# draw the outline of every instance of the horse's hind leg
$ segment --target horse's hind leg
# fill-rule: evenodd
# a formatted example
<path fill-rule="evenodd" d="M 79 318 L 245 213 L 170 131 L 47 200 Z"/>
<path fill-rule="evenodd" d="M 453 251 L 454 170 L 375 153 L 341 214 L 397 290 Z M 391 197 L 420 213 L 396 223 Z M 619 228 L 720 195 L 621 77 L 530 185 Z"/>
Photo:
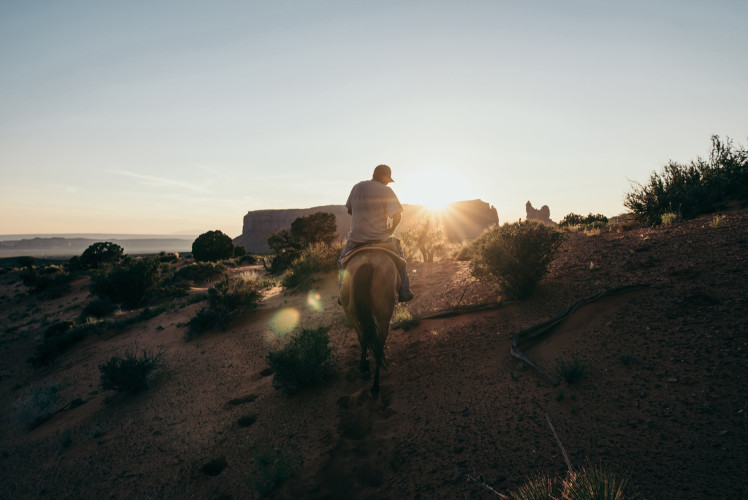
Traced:
<path fill-rule="evenodd" d="M 362 379 L 368 380 L 370 377 L 370 370 L 369 365 L 366 354 L 366 348 L 364 347 L 362 351 L 360 362 L 360 371 Z"/>

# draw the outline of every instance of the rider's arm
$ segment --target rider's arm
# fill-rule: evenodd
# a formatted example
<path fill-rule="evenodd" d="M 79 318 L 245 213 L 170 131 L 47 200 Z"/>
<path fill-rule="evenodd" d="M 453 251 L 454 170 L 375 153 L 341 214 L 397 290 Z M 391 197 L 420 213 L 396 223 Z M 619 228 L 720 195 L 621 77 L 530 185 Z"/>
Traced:
<path fill-rule="evenodd" d="M 402 212 L 397 212 L 392 218 L 392 223 L 391 225 L 388 229 L 389 234 L 392 235 L 400 223 L 402 218 Z"/>

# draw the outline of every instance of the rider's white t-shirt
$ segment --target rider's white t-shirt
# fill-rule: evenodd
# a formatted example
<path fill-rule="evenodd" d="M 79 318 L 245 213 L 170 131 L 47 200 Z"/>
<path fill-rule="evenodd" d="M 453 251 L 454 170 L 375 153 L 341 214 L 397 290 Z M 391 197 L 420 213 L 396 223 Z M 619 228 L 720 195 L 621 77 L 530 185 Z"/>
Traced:
<path fill-rule="evenodd" d="M 404 210 L 393 190 L 387 186 L 375 180 L 367 180 L 358 183 L 353 187 L 347 201 L 346 206 L 352 214 L 351 228 L 347 239 L 356 242 L 381 241 L 387 240 L 389 236 L 387 229 L 387 219 Z"/>

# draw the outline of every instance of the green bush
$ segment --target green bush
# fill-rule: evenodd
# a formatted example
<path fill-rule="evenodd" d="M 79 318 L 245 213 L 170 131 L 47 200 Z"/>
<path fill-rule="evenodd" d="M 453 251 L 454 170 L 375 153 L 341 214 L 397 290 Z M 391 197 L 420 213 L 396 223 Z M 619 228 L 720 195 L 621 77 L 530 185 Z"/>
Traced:
<path fill-rule="evenodd" d="M 593 214 L 591 213 L 586 216 L 570 213 L 563 218 L 559 224 L 559 228 L 566 229 L 578 228 L 583 230 L 592 229 L 596 229 L 604 227 L 609 221 L 607 217 L 601 214 Z"/>
<path fill-rule="evenodd" d="M 137 345 L 125 351 L 124 358 L 113 357 L 99 367 L 102 390 L 114 390 L 125 393 L 133 394 L 148 388 L 150 375 L 160 364 L 160 360 L 163 355 L 163 350 L 155 354 L 147 349 L 142 349 L 139 356 Z"/>
<path fill-rule="evenodd" d="M 531 294 L 541 279 L 545 276 L 562 240 L 562 235 L 552 227 L 537 221 L 527 220 L 503 225 L 492 230 L 476 241 L 475 256 L 472 265 L 473 274 L 479 278 L 490 279 L 496 282 L 501 292 L 510 299 L 523 299 Z"/>
<path fill-rule="evenodd" d="M 231 258 L 234 252 L 234 246 L 230 237 L 218 230 L 214 230 L 202 234 L 192 243 L 192 255 L 197 262 L 207 261 L 214 262 Z"/>
<path fill-rule="evenodd" d="M 708 161 L 700 158 L 686 165 L 670 161 L 659 173 L 653 171 L 647 185 L 637 184 L 625 197 L 624 205 L 649 225 L 658 225 L 666 212 L 678 213 L 685 220 L 719 209 L 730 200 L 748 201 L 748 151 L 733 146 L 732 142 L 728 137 L 724 143 L 715 134 L 712 138 L 712 147 Z"/>
<path fill-rule="evenodd" d="M 193 285 L 203 283 L 216 279 L 221 276 L 226 272 L 225 266 L 221 263 L 198 263 L 188 265 L 174 272 L 174 281 L 186 283 Z"/>
<path fill-rule="evenodd" d="M 209 290 L 209 305 L 201 310 L 188 322 L 188 332 L 185 337 L 186 341 L 201 333 L 216 328 L 226 329 L 233 318 L 247 311 L 255 309 L 260 302 L 262 297 L 256 282 L 239 278 L 231 278 L 227 276 Z"/>
<path fill-rule="evenodd" d="M 669 225 L 680 220 L 680 215 L 676 213 L 672 212 L 666 212 L 661 215 L 661 224 L 664 225 Z"/>
<path fill-rule="evenodd" d="M 143 303 L 148 293 L 155 289 L 161 278 L 161 268 L 157 260 L 146 258 L 127 258 L 119 265 L 112 267 L 107 267 L 92 276 L 91 292 L 102 298 L 108 299 L 117 304 L 123 305 L 129 308 L 135 308 Z"/>
<path fill-rule="evenodd" d="M 315 281 L 315 275 L 321 273 L 329 272 L 337 269 L 337 263 L 342 249 L 342 245 L 329 245 L 322 243 L 314 243 L 303 250 L 297 259 L 293 262 L 282 280 L 282 286 L 287 289 L 291 289 L 308 290 Z"/>
<path fill-rule="evenodd" d="M 122 247 L 112 242 L 97 242 L 88 247 L 83 253 L 80 258 L 81 265 L 86 269 L 97 269 L 106 264 L 114 264 L 118 262 L 123 258 L 124 252 Z"/>
<path fill-rule="evenodd" d="M 329 327 L 320 327 L 314 330 L 304 329 L 297 335 L 293 336 L 284 348 L 278 351 L 271 352 L 268 356 L 269 363 L 274 372 L 273 386 L 289 394 L 293 394 L 304 388 L 326 379 L 332 375 L 334 368 L 330 359 L 331 349 L 329 345 Z"/>

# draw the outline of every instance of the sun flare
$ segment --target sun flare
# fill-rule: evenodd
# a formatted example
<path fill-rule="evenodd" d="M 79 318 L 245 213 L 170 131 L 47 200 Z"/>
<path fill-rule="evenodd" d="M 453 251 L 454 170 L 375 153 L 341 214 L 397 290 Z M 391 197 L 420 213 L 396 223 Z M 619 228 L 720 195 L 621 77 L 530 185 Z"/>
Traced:
<path fill-rule="evenodd" d="M 397 183 L 393 186 L 402 202 L 407 204 L 422 205 L 432 211 L 441 212 L 451 203 L 475 198 L 470 187 L 464 177 L 453 171 L 445 169 L 431 169 L 404 173 L 403 183 Z"/>

